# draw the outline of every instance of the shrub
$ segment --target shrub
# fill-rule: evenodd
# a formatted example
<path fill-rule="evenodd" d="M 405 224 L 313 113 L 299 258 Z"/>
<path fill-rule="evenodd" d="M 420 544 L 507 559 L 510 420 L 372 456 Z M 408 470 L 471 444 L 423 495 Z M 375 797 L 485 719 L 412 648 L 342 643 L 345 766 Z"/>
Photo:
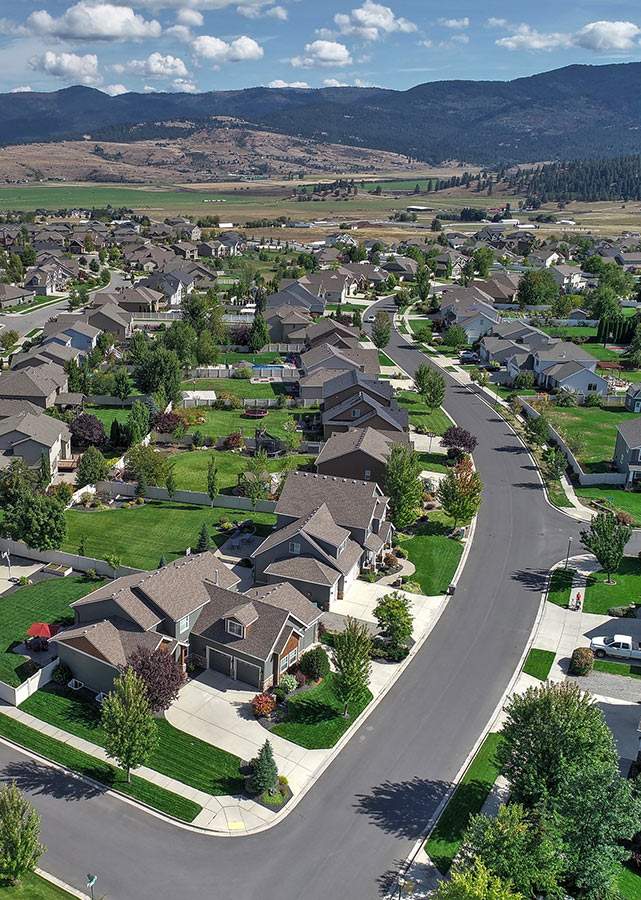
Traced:
<path fill-rule="evenodd" d="M 608 610 L 608 616 L 620 618 L 628 617 L 629 618 L 636 618 L 636 604 L 630 603 L 629 605 L 613 607 Z"/>
<path fill-rule="evenodd" d="M 287 695 L 287 691 L 279 685 L 273 691 L 273 696 L 277 703 L 281 703 L 285 701 Z"/>
<path fill-rule="evenodd" d="M 285 692 L 290 693 L 295 690 L 298 685 L 295 676 L 292 674 L 286 673 L 281 677 L 280 682 L 280 686 Z"/>
<path fill-rule="evenodd" d="M 204 440 L 204 436 L 203 432 L 198 429 L 195 429 L 192 434 L 192 446 L 203 446 Z"/>
<path fill-rule="evenodd" d="M 297 683 L 298 687 L 301 687 L 307 683 L 307 678 L 305 674 L 299 669 L 294 674 L 295 679 Z"/>
<path fill-rule="evenodd" d="M 25 576 L 20 576 L 19 580 L 19 584 L 22 586 L 28 585 L 29 581 L 27 577 Z"/>
<path fill-rule="evenodd" d="M 309 680 L 316 681 L 329 675 L 330 671 L 330 665 L 328 655 L 324 648 L 319 646 L 307 651 L 301 658 L 300 662 L 301 670 Z"/>
<path fill-rule="evenodd" d="M 387 552 L 384 557 L 384 565 L 389 568 L 396 568 L 398 565 L 398 560 L 397 556 L 393 553 Z"/>
<path fill-rule="evenodd" d="M 243 365 L 235 369 L 233 373 L 232 377 L 236 379 L 251 379 L 253 372 L 251 368 Z"/>
<path fill-rule="evenodd" d="M 266 693 L 260 693 L 255 696 L 252 701 L 252 711 L 255 717 L 259 718 L 269 715 L 274 711 L 276 704 L 276 700 L 273 695 Z"/>
<path fill-rule="evenodd" d="M 71 669 L 64 662 L 60 662 L 53 671 L 52 674 L 52 681 L 57 684 L 66 686 L 73 676 Z"/>
<path fill-rule="evenodd" d="M 89 568 L 86 572 L 86 577 L 90 580 L 96 580 L 98 577 L 95 569 L 93 568 Z"/>
<path fill-rule="evenodd" d="M 405 646 L 394 646 L 392 645 L 387 648 L 387 658 L 394 662 L 399 662 L 403 660 L 408 656 L 409 652 L 409 647 Z"/>
<path fill-rule="evenodd" d="M 633 524 L 633 519 L 631 515 L 625 512 L 621 511 L 615 511 L 615 516 L 617 521 L 625 525 L 630 526 Z"/>
<path fill-rule="evenodd" d="M 573 650 L 569 668 L 569 674 L 583 676 L 587 675 L 592 671 L 594 663 L 594 653 L 588 648 L 580 647 Z"/>
<path fill-rule="evenodd" d="M 164 433 L 173 434 L 178 426 L 181 422 L 181 418 L 177 414 L 172 412 L 168 413 L 159 413 L 152 419 L 152 426 L 157 432 Z"/>
<path fill-rule="evenodd" d="M 369 583 L 374 583 L 376 579 L 376 578 L 375 574 L 371 573 L 366 573 L 361 576 L 363 580 Z"/>
<path fill-rule="evenodd" d="M 225 439 L 225 449 L 237 449 L 242 447 L 244 443 L 242 432 L 238 431 L 234 431 L 229 434 Z"/>
<path fill-rule="evenodd" d="M 283 775 L 279 775 L 278 778 L 278 784 L 283 787 L 288 786 L 289 782 L 287 777 Z"/>
<path fill-rule="evenodd" d="M 588 394 L 585 398 L 584 405 L 590 407 L 601 407 L 603 404 L 603 400 L 600 394 L 593 393 L 595 394 Z"/>

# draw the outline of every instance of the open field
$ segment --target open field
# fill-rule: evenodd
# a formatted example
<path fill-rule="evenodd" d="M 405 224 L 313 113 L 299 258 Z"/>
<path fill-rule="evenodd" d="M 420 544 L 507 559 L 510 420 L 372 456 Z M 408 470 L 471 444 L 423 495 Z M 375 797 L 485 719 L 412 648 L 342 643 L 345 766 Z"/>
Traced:
<path fill-rule="evenodd" d="M 167 562 L 185 554 L 187 547 L 196 545 L 203 520 L 208 525 L 214 545 L 221 546 L 227 539 L 227 535 L 214 530 L 214 526 L 225 516 L 230 520 L 251 518 L 257 525 L 257 533 L 266 536 L 275 522 L 275 516 L 266 513 L 239 511 L 221 508 L 212 508 L 162 501 L 150 501 L 141 506 L 129 509 L 90 510 L 86 511 L 67 510 L 68 532 L 62 550 L 76 553 L 82 535 L 86 536 L 88 556 L 102 559 L 107 554 L 115 553 L 121 558 L 121 564 L 142 569 L 155 569 L 163 553 Z"/>

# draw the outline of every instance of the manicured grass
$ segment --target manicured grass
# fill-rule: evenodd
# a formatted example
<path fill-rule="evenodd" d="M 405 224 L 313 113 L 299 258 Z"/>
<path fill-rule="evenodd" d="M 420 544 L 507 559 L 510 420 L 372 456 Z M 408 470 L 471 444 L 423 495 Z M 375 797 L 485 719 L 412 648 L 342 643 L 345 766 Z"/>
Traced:
<path fill-rule="evenodd" d="M 252 399 L 272 399 L 281 394 L 285 394 L 285 386 L 281 383 L 252 383 L 247 379 L 234 379 L 213 378 L 209 379 L 197 379 L 195 388 L 193 380 L 185 381 L 181 384 L 181 390 L 186 391 L 200 390 L 205 391 L 215 391 L 218 397 L 221 393 L 226 393 L 243 398 Z"/>
<path fill-rule="evenodd" d="M 88 556 L 102 559 L 105 555 L 114 552 L 121 557 L 121 564 L 143 569 L 156 569 L 163 553 L 168 562 L 184 554 L 187 547 L 195 546 L 202 523 L 206 522 L 212 533 L 212 540 L 219 547 L 228 537 L 212 529 L 224 515 L 230 520 L 242 520 L 250 518 L 257 523 L 257 533 L 267 535 L 276 520 L 272 514 L 222 508 L 212 508 L 162 501 L 149 501 L 142 506 L 130 509 L 114 509 L 83 511 L 67 510 L 68 534 L 62 549 L 76 553 L 82 535 L 86 536 Z"/>
<path fill-rule="evenodd" d="M 344 303 L 340 305 L 341 313 L 347 313 L 358 311 L 362 313 L 368 305 L 365 301 L 364 303 Z M 339 307 L 338 304 L 326 304 L 325 309 L 326 312 L 333 312 L 337 311 Z"/>
<path fill-rule="evenodd" d="M 594 670 L 603 673 L 617 675 L 621 675 L 634 678 L 641 679 L 641 666 L 633 665 L 623 662 L 594 659 Z"/>
<path fill-rule="evenodd" d="M 540 329 L 551 336 L 566 339 L 572 337 L 596 337 L 598 330 L 596 326 L 580 326 L 548 326 Z M 584 344 L 585 349 L 590 352 L 591 345 Z"/>
<path fill-rule="evenodd" d="M 509 386 L 491 382 L 488 387 L 495 395 L 498 391 L 498 396 L 504 400 L 510 398 L 515 392 L 520 396 L 533 396 L 538 392 L 532 389 L 522 389 L 516 390 Z"/>
<path fill-rule="evenodd" d="M 453 423 L 441 408 L 436 409 L 430 412 L 416 392 L 407 390 L 403 390 L 398 392 L 397 396 L 399 404 L 408 408 L 410 424 L 418 427 L 422 426 L 438 435 L 442 435 L 449 426 Z"/>
<path fill-rule="evenodd" d="M 617 362 L 621 360 L 622 354 L 606 347 L 604 348 L 602 343 L 587 343 L 582 346 L 591 356 L 600 361 Z"/>
<path fill-rule="evenodd" d="M 379 351 L 378 357 L 379 359 L 379 364 L 382 366 L 396 366 L 396 363 L 382 351 Z"/>
<path fill-rule="evenodd" d="M 12 886 L 6 885 L 0 886 L 0 899 L 5 900 L 41 900 L 76 900 L 73 896 L 46 879 L 30 871 L 25 875 L 19 885 Z"/>
<path fill-rule="evenodd" d="M 620 408 L 574 407 L 567 408 L 555 406 L 546 411 L 549 422 L 563 435 L 579 441 L 579 451 L 576 455 L 585 471 L 590 472 L 607 472 L 614 453 L 618 424 L 637 418 L 637 414 L 625 411 Z"/>
<path fill-rule="evenodd" d="M 446 473 L 450 470 L 445 464 L 446 457 L 444 454 L 440 453 L 424 451 L 417 451 L 416 455 L 425 469 L 433 472 Z"/>
<path fill-rule="evenodd" d="M 576 570 L 572 568 L 558 568 L 553 571 L 550 581 L 547 599 L 549 602 L 566 609 L 569 607 L 569 601 L 572 582 Z"/>
<path fill-rule="evenodd" d="M 105 406 L 85 406 L 85 412 L 95 416 L 102 422 L 106 430 L 107 438 L 109 438 L 109 431 L 113 420 L 116 419 L 121 424 L 126 423 L 130 412 L 130 408 Z"/>
<path fill-rule="evenodd" d="M 283 426 L 292 415 L 296 418 L 306 415 L 313 415 L 316 409 L 296 410 L 291 411 L 284 409 L 270 409 L 267 416 L 260 420 L 251 419 L 244 415 L 244 410 L 217 410 L 210 408 L 205 413 L 206 419 L 205 423 L 190 427 L 189 431 L 199 430 L 215 440 L 221 435 L 226 436 L 232 432 L 241 431 L 245 437 L 254 437 L 257 427 L 263 424 L 269 434 L 282 439 L 286 437 L 286 432 Z"/>
<path fill-rule="evenodd" d="M 578 496 L 587 500 L 594 500 L 615 511 L 620 511 L 631 515 L 635 526 L 641 525 L 641 492 L 625 491 L 619 487 L 605 484 L 586 487 L 576 486 L 575 491 Z"/>
<path fill-rule="evenodd" d="M 621 867 L 617 885 L 621 895 L 626 900 L 641 900 L 641 874 L 631 864 L 622 864 Z"/>
<path fill-rule="evenodd" d="M 124 773 L 119 769 L 25 725 L 4 714 L 0 714 L 0 735 L 38 753 L 47 758 L 104 785 L 109 789 L 115 789 L 168 814 L 187 822 L 192 822 L 202 808 L 196 803 L 132 774 L 130 783 L 127 783 Z"/>
<path fill-rule="evenodd" d="M 602 570 L 595 573 L 588 578 L 583 607 L 585 612 L 606 615 L 609 608 L 641 601 L 641 560 L 631 557 L 624 557 L 617 571 L 611 574 L 617 584 L 606 584 L 607 574 Z M 625 630 L 622 623 L 621 631 Z"/>
<path fill-rule="evenodd" d="M 497 733 L 491 733 L 486 738 L 440 817 L 425 846 L 426 851 L 441 873 L 446 875 L 460 847 L 467 828 L 470 816 L 480 811 L 499 774 L 499 768 L 495 759 L 495 753 L 503 736 Z"/>
<path fill-rule="evenodd" d="M 402 548 L 407 552 L 409 560 L 416 566 L 416 573 L 411 577 L 420 584 L 422 592 L 429 597 L 444 594 L 447 590 L 458 565 L 463 549 L 461 541 L 447 537 L 452 528 L 452 520 L 440 511 L 429 512 L 429 521 L 419 528 L 418 532 L 410 539 L 402 542 Z"/>
<path fill-rule="evenodd" d="M 178 489 L 207 492 L 207 475 L 209 461 L 212 455 L 212 451 L 207 450 L 182 453 L 172 456 Z M 218 451 L 214 453 L 216 466 L 218 470 L 219 488 L 219 493 L 230 494 L 238 482 L 238 475 L 248 470 L 249 457 L 227 451 Z M 285 461 L 281 458 L 269 460 L 267 466 L 268 472 L 282 472 Z M 296 455 L 291 457 L 299 468 L 313 461 L 314 457 L 305 455 Z"/>
<path fill-rule="evenodd" d="M 529 653 L 523 668 L 523 672 L 536 678 L 542 681 L 546 681 L 555 657 L 555 652 L 532 648 Z"/>
<path fill-rule="evenodd" d="M 91 581 L 84 577 L 69 576 L 65 578 L 54 577 L 20 588 L 12 594 L 3 596 L 0 601 L 0 680 L 12 686 L 18 686 L 26 677 L 25 668 L 26 658 L 11 651 L 12 646 L 23 642 L 27 631 L 34 622 L 44 622 L 49 624 L 66 625 L 73 623 L 74 616 L 68 605 L 105 583 L 105 581 Z"/>
<path fill-rule="evenodd" d="M 244 784 L 240 769 L 240 759 L 208 743 L 177 729 L 164 719 L 155 719 L 159 741 L 148 762 L 147 766 L 171 778 L 215 796 L 242 793 Z M 22 710 L 56 727 L 100 746 L 104 746 L 104 735 L 100 726 L 100 712 L 98 707 L 67 688 L 50 684 L 35 693 L 20 706 Z"/>
<path fill-rule="evenodd" d="M 229 351 L 220 354 L 218 364 L 227 365 L 239 362 L 244 362 L 249 366 L 255 365 L 274 364 L 279 365 L 283 363 L 284 358 L 277 352 L 255 353 L 244 353 Z"/>
<path fill-rule="evenodd" d="M 343 705 L 336 695 L 334 689 L 335 675 L 331 674 L 316 687 L 293 697 L 288 702 L 288 715 L 287 720 L 273 727 L 271 732 L 308 749 L 323 749 L 333 747 L 371 700 L 373 695 L 368 691 L 367 696 L 359 701 L 350 703 L 348 707 L 349 718 L 343 717 Z"/>

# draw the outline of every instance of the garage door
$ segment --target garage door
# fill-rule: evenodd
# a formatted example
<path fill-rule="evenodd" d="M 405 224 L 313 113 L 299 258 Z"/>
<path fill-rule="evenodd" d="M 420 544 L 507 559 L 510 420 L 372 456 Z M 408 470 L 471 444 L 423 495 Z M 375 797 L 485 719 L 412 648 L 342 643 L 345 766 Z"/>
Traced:
<path fill-rule="evenodd" d="M 208 667 L 229 676 L 231 671 L 230 667 L 231 657 L 216 650 L 209 648 L 208 651 Z"/>
<path fill-rule="evenodd" d="M 260 669 L 256 666 L 240 660 L 237 660 L 236 665 L 236 676 L 237 680 L 244 682 L 253 686 L 254 687 L 259 687 L 260 675 Z"/>

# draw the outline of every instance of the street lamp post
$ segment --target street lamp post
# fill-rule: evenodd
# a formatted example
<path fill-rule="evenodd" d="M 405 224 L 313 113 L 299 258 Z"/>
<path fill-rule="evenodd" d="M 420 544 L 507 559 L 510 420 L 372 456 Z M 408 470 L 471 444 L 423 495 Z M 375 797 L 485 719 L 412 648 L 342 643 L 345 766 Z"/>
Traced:
<path fill-rule="evenodd" d="M 568 568 L 569 558 L 573 539 L 571 535 L 568 540 L 568 545 L 566 557 L 565 567 L 566 571 Z"/>

